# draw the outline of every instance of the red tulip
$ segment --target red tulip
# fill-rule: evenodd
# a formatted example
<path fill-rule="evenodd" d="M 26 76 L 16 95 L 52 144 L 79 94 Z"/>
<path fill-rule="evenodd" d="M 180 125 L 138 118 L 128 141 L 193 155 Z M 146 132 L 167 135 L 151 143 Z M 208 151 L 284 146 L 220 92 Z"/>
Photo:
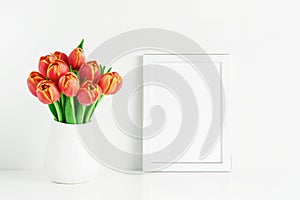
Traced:
<path fill-rule="evenodd" d="M 102 90 L 103 94 L 108 95 L 114 94 L 118 92 L 120 89 L 122 85 L 122 77 L 116 72 L 110 72 L 103 74 L 100 78 L 98 82 L 98 83 Z"/>
<path fill-rule="evenodd" d="M 56 59 L 50 64 L 47 70 L 47 77 L 51 80 L 57 82 L 61 76 L 69 72 L 69 68 L 67 64 L 64 61 Z"/>
<path fill-rule="evenodd" d="M 36 90 L 37 88 L 38 83 L 39 83 L 44 80 L 46 79 L 43 76 L 43 75 L 38 72 L 33 71 L 33 72 L 30 73 L 28 78 L 27 80 L 27 84 L 30 91 L 34 96 L 37 96 Z"/>
<path fill-rule="evenodd" d="M 56 59 L 55 55 L 51 54 L 52 55 L 48 55 L 40 57 L 38 68 L 39 68 L 39 72 L 45 77 L 47 76 L 47 71 L 48 67 L 52 61 L 54 61 Z"/>
<path fill-rule="evenodd" d="M 93 82 L 89 80 L 88 80 L 84 82 L 83 82 L 80 87 L 77 97 L 78 100 L 80 104 L 85 105 L 89 105 L 93 103 L 100 98 L 100 97 L 102 93 L 101 89 L 97 84 L 93 84 Z"/>
<path fill-rule="evenodd" d="M 72 66 L 72 69 L 77 70 L 79 70 L 81 66 L 85 63 L 85 56 L 83 52 L 82 48 L 75 48 L 70 54 L 68 58 L 68 64 Z"/>
<path fill-rule="evenodd" d="M 75 73 L 71 72 L 67 72 L 67 73 L 61 76 L 58 83 L 59 88 L 61 92 L 67 96 L 72 97 L 76 96 L 79 90 L 80 86 L 79 80 Z"/>
<path fill-rule="evenodd" d="M 46 104 L 51 104 L 59 100 L 60 96 L 60 93 L 55 82 L 47 80 L 43 80 L 45 81 L 41 81 L 37 86 L 37 91 L 36 89 L 38 99 L 43 103 Z"/>
<path fill-rule="evenodd" d="M 96 61 L 89 61 L 81 67 L 79 73 L 79 77 L 81 81 L 85 79 L 85 80 L 89 80 L 93 81 L 98 79 L 100 75 L 101 71 L 100 72 L 100 67 L 98 65 Z"/>
<path fill-rule="evenodd" d="M 68 56 L 64 53 L 57 51 L 52 54 L 56 57 L 56 59 L 64 60 L 63 61 L 68 64 Z"/>

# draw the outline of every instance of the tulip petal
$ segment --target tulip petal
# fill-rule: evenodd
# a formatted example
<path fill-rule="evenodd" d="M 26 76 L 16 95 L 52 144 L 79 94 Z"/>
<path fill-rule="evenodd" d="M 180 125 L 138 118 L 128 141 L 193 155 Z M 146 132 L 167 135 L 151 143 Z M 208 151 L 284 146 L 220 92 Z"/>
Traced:
<path fill-rule="evenodd" d="M 111 79 L 110 86 L 110 87 L 106 92 L 107 95 L 112 94 L 113 94 L 117 86 L 117 79 L 118 78 L 114 77 Z"/>

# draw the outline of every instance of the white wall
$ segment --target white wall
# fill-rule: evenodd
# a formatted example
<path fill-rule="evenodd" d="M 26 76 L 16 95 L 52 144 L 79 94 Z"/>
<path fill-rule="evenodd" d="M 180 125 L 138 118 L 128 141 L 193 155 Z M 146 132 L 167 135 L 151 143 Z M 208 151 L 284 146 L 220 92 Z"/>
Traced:
<path fill-rule="evenodd" d="M 299 127 L 300 99 L 299 85 L 300 85 L 298 60 L 300 37 L 298 2 L 290 0 L 283 1 L 253 0 L 244 1 L 232 0 L 225 1 L 219 0 L 204 1 L 196 0 L 177 1 L 173 0 L 95 1 L 90 0 L 84 1 L 38 0 L 16 1 L 2 1 L 0 6 L 1 36 L 1 79 L 0 89 L 1 93 L 0 116 L 1 121 L 0 144 L 0 168 L 40 168 L 43 164 L 44 149 L 46 145 L 50 115 L 46 107 L 37 102 L 27 90 L 26 79 L 29 72 L 36 67 L 39 56 L 58 49 L 64 51 L 70 51 L 82 37 L 86 38 L 86 53 L 88 54 L 99 44 L 112 36 L 132 29 L 148 27 L 164 28 L 180 32 L 195 40 L 208 52 L 224 52 L 232 54 L 231 70 L 232 76 L 232 124 L 233 146 L 233 169 L 300 169 L 300 163 Z"/>

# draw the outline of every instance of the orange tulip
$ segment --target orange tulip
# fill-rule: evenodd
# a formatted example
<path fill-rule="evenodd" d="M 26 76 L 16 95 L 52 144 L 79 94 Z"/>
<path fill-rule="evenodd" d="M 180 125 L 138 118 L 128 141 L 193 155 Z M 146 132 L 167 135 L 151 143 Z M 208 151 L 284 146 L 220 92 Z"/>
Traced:
<path fill-rule="evenodd" d="M 64 53 L 57 51 L 52 54 L 56 57 L 56 59 L 64 60 L 63 61 L 68 64 L 68 56 Z"/>
<path fill-rule="evenodd" d="M 48 55 L 40 57 L 38 68 L 39 68 L 39 72 L 45 77 L 47 76 L 47 71 L 48 67 L 52 61 L 54 61 L 56 59 L 55 55 L 51 54 L 52 55 Z"/>
<path fill-rule="evenodd" d="M 59 88 L 61 92 L 67 96 L 72 97 L 76 96 L 79 90 L 80 86 L 79 80 L 75 73 L 71 72 L 67 72 L 67 73 L 61 76 L 58 83 Z"/>
<path fill-rule="evenodd" d="M 83 52 L 82 48 L 75 48 L 70 54 L 68 58 L 68 64 L 72 66 L 72 69 L 77 70 L 79 70 L 81 66 L 85 63 L 85 56 Z"/>
<path fill-rule="evenodd" d="M 93 103 L 100 98 L 100 97 L 102 93 L 101 89 L 97 84 L 93 84 L 93 82 L 89 80 L 88 80 L 84 82 L 83 82 L 80 87 L 77 97 L 78 100 L 80 104 L 85 105 L 89 105 Z"/>
<path fill-rule="evenodd" d="M 45 104 L 51 104 L 59 100 L 60 96 L 59 88 L 58 90 L 56 83 L 52 81 L 44 80 L 45 81 L 41 81 L 37 86 L 37 91 L 36 89 L 37 96 L 40 101 Z"/>
<path fill-rule="evenodd" d="M 56 59 L 50 64 L 47 70 L 47 77 L 51 80 L 57 82 L 61 76 L 69 72 L 69 67 L 64 61 Z"/>
<path fill-rule="evenodd" d="M 89 80 L 93 81 L 98 79 L 100 75 L 101 71 L 100 72 L 100 67 L 98 65 L 96 61 L 89 61 L 81 67 L 79 73 L 79 77 L 81 81 L 85 79 L 85 80 Z"/>
<path fill-rule="evenodd" d="M 116 72 L 109 72 L 104 74 L 99 78 L 99 79 L 98 83 L 102 90 L 103 94 L 108 95 L 114 94 L 118 92 L 120 89 L 122 85 L 122 77 Z"/>
<path fill-rule="evenodd" d="M 47 55 L 40 57 L 39 64 L 38 68 L 39 68 L 40 73 L 45 77 L 47 76 L 47 70 L 49 66 L 51 63 L 52 62 L 57 59 L 62 60 L 66 63 L 68 63 L 68 56 L 61 52 L 57 51 L 52 54 L 48 55 Z"/>
<path fill-rule="evenodd" d="M 30 73 L 28 78 L 27 80 L 27 84 L 30 91 L 34 96 L 37 96 L 36 90 L 37 88 L 38 83 L 39 83 L 44 80 L 45 80 L 45 79 L 42 74 L 41 74 L 38 72 L 34 71 Z"/>

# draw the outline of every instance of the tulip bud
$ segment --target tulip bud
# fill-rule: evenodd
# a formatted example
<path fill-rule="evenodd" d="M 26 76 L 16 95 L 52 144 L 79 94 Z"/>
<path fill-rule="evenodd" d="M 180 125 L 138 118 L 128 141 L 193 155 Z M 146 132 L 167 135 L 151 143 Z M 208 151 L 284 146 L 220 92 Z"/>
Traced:
<path fill-rule="evenodd" d="M 97 84 L 93 84 L 93 82 L 89 80 L 88 80 L 84 82 L 83 82 L 80 87 L 77 97 L 78 100 L 80 104 L 85 105 L 89 105 L 93 103 L 100 98 L 100 97 L 102 93 L 101 89 Z"/>
<path fill-rule="evenodd" d="M 122 77 L 116 72 L 109 72 L 104 74 L 99 78 L 99 79 L 98 83 L 102 90 L 103 94 L 108 95 L 114 94 L 118 92 L 120 89 L 122 85 Z"/>
<path fill-rule="evenodd" d="M 61 76 L 58 83 L 59 88 L 61 92 L 67 96 L 72 97 L 76 96 L 79 90 L 80 86 L 79 80 L 75 73 L 71 72 L 67 72 L 67 73 Z"/>
<path fill-rule="evenodd" d="M 61 76 L 69 72 L 69 68 L 67 64 L 64 61 L 56 59 L 50 64 L 47 70 L 47 77 L 51 80 L 57 82 Z"/>
<path fill-rule="evenodd" d="M 48 55 L 40 57 L 38 68 L 39 68 L 39 72 L 45 77 L 47 76 L 47 71 L 48 67 L 52 61 L 54 61 L 56 59 L 55 55 Z"/>
<path fill-rule="evenodd" d="M 28 78 L 27 80 L 27 84 L 30 91 L 33 95 L 37 97 L 37 95 L 36 91 L 38 83 L 39 83 L 44 80 L 45 80 L 43 76 L 43 75 L 38 72 L 33 71 L 33 72 L 30 73 Z"/>
<path fill-rule="evenodd" d="M 59 100 L 60 96 L 59 88 L 58 90 L 56 83 L 52 81 L 44 80 L 45 81 L 41 81 L 37 86 L 37 91 L 36 89 L 37 96 L 40 101 L 45 104 L 51 104 Z"/>
<path fill-rule="evenodd" d="M 93 81 L 98 79 L 100 75 L 100 68 L 97 63 L 96 61 L 89 61 L 80 68 L 79 74 L 78 74 L 81 81 L 84 80 L 89 80 Z"/>
<path fill-rule="evenodd" d="M 57 58 L 55 59 L 63 60 L 67 65 L 68 63 L 68 56 L 64 53 L 57 51 L 52 54 Z"/>
<path fill-rule="evenodd" d="M 68 64 L 72 66 L 72 69 L 77 70 L 79 70 L 81 66 L 85 63 L 85 56 L 83 52 L 82 48 L 75 48 L 70 54 L 68 58 Z"/>

